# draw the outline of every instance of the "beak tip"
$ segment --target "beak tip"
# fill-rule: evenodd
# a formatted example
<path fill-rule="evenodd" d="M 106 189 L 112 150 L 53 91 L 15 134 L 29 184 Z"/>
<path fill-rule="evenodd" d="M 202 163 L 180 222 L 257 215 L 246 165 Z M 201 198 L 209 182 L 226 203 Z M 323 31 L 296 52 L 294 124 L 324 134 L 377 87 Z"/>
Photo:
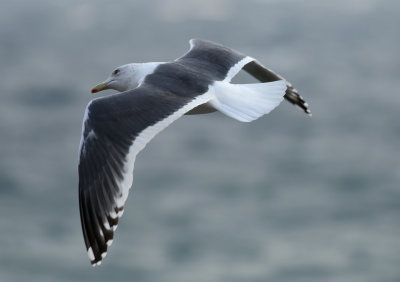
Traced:
<path fill-rule="evenodd" d="M 108 89 L 108 85 L 107 82 L 102 82 L 104 83 L 101 83 L 93 87 L 91 91 L 92 94 L 99 92 L 103 90 L 104 90 Z"/>

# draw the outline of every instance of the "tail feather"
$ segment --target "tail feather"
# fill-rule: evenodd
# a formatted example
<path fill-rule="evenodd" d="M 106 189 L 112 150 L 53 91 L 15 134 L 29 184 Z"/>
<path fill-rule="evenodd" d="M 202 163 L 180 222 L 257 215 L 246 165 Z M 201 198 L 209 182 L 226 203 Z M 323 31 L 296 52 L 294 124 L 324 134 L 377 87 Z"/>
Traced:
<path fill-rule="evenodd" d="M 250 62 L 243 67 L 243 71 L 244 70 L 257 79 L 262 82 L 269 82 L 279 80 L 285 80 L 284 78 L 271 70 L 268 69 L 262 65 L 258 61 L 254 61 Z M 287 85 L 287 89 L 284 98 L 293 104 L 297 106 L 310 116 L 311 116 L 311 112 L 308 105 L 305 101 L 303 97 L 299 95 L 298 91 L 286 80 Z"/>
<path fill-rule="evenodd" d="M 209 102 L 214 108 L 228 116 L 243 122 L 249 122 L 254 120 L 271 111 L 281 103 L 285 94 L 286 88 L 286 83 L 282 80 L 276 81 L 267 83 L 245 84 L 233 84 L 226 82 L 217 82 L 212 86 L 215 93 L 215 98 Z"/>

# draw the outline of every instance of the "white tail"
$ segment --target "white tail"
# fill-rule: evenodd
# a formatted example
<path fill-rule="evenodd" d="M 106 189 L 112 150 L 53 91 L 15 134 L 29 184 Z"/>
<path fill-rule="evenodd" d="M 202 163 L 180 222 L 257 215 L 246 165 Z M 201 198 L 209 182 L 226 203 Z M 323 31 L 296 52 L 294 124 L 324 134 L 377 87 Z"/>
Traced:
<path fill-rule="evenodd" d="M 287 87 L 285 81 L 281 80 L 267 83 L 243 84 L 233 84 L 226 82 L 215 82 L 211 90 L 213 90 L 215 97 L 209 102 L 214 108 L 228 116 L 243 122 L 250 122 L 268 113 L 280 104 L 283 99 Z"/>

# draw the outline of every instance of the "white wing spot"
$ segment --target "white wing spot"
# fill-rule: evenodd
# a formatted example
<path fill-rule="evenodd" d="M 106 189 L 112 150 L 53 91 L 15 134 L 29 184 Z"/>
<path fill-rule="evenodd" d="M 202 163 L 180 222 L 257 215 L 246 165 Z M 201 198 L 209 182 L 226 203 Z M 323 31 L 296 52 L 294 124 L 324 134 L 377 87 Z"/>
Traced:
<path fill-rule="evenodd" d="M 91 247 L 90 246 L 88 250 L 87 253 L 88 251 L 88 256 L 90 260 L 94 260 L 95 258 L 93 251 Z"/>
<path fill-rule="evenodd" d="M 107 220 L 103 222 L 104 227 L 108 230 L 111 230 L 112 229 L 111 226 L 110 226 L 108 221 Z"/>
<path fill-rule="evenodd" d="M 119 218 L 123 215 L 124 211 L 125 210 L 122 210 L 117 213 L 118 218 Z"/>
<path fill-rule="evenodd" d="M 117 217 L 118 217 L 116 212 L 113 210 L 111 210 L 110 214 L 109 214 L 112 219 L 117 219 Z"/>

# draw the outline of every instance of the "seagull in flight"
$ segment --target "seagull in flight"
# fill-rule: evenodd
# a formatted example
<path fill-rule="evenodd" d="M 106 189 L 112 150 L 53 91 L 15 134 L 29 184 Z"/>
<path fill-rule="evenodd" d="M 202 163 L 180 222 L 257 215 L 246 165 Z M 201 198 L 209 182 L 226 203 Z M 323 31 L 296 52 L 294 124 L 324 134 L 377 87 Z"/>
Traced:
<path fill-rule="evenodd" d="M 134 164 L 137 155 L 153 137 L 177 119 L 186 114 L 202 114 L 218 111 L 236 120 L 243 122 L 250 122 L 268 113 L 276 107 L 285 99 L 303 110 L 306 114 L 311 115 L 308 105 L 293 86 L 281 76 L 266 68 L 255 59 L 225 46 L 207 40 L 191 39 L 190 50 L 183 56 L 173 61 L 167 62 L 133 63 L 117 67 L 106 80 L 93 88 L 92 94 L 109 88 L 122 92 L 92 100 L 87 106 L 84 115 L 79 153 L 79 204 L 82 229 L 88 256 L 93 266 L 99 265 L 107 253 L 108 248 L 112 243 L 117 224 L 124 211 L 124 206 L 132 184 Z M 231 84 L 231 80 L 242 69 L 261 82 L 259 83 L 245 84 Z"/>

